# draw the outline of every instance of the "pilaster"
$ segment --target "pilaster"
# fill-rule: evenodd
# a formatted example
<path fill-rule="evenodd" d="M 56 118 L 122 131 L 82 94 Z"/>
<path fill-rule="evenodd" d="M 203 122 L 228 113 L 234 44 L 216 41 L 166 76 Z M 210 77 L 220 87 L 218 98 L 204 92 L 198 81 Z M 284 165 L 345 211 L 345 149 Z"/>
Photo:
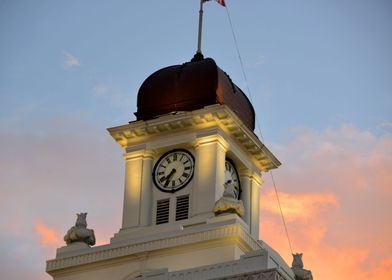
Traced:
<path fill-rule="evenodd" d="M 240 170 L 240 176 L 242 189 L 242 193 L 241 198 L 244 204 L 245 214 L 243 218 L 250 228 L 250 232 L 255 239 L 259 239 L 259 222 L 260 190 L 263 182 L 260 175 L 255 172 L 248 170 Z"/>
<path fill-rule="evenodd" d="M 151 205 L 152 201 L 151 197 L 152 191 L 152 185 L 151 178 L 153 159 L 153 151 L 144 149 L 143 150 L 135 151 L 124 154 L 125 162 L 125 184 L 124 199 L 123 214 L 122 229 L 125 229 L 140 226 L 146 226 L 151 224 Z"/>
<path fill-rule="evenodd" d="M 228 144 L 221 135 L 220 136 L 216 130 L 215 133 L 208 135 L 199 135 L 194 145 L 195 151 L 195 166 L 194 185 L 196 186 L 193 190 L 193 211 L 194 215 L 199 215 L 209 213 L 211 213 L 215 203 L 222 195 L 224 190 L 224 173 L 226 152 L 228 148 Z"/>

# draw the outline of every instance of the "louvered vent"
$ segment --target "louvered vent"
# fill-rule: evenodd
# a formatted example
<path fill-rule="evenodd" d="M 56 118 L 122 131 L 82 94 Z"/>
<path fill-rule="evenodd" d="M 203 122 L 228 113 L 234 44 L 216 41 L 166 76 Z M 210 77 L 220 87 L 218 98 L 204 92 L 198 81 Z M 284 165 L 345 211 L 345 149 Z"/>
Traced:
<path fill-rule="evenodd" d="M 177 197 L 176 206 L 176 221 L 181 220 L 188 219 L 189 205 L 189 195 L 185 195 L 187 196 L 183 196 Z"/>
<path fill-rule="evenodd" d="M 168 223 L 169 219 L 169 212 L 170 200 L 168 199 L 164 199 L 162 200 L 158 200 L 157 203 L 156 222 L 156 224 L 159 224 Z"/>

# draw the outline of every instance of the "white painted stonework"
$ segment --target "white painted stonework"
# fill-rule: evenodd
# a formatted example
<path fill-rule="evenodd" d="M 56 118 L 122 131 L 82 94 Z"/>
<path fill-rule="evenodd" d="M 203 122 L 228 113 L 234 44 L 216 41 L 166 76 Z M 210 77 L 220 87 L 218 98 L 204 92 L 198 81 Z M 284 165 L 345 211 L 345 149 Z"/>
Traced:
<path fill-rule="evenodd" d="M 213 105 L 191 112 L 178 112 L 147 121 L 137 121 L 121 126 L 108 129 L 110 134 L 125 149 L 125 185 L 122 226 L 107 245 L 91 247 L 84 244 L 71 244 L 58 249 L 55 259 L 47 261 L 47 271 L 54 279 L 69 280 L 111 279 L 115 280 L 140 279 L 162 280 L 170 279 L 245 279 L 249 273 L 263 277 L 253 279 L 294 279 L 294 273 L 276 252 L 259 239 L 259 190 L 262 184 L 261 173 L 280 166 L 280 162 L 226 105 Z M 176 192 L 163 192 L 154 185 L 152 178 L 154 165 L 163 154 L 174 149 L 184 149 L 193 155 L 195 162 L 193 178 L 185 187 Z M 238 170 L 242 191 L 240 199 L 244 205 L 243 218 L 235 214 L 224 214 L 216 216 L 213 211 L 214 205 L 223 196 L 225 180 L 225 162 L 227 158 L 231 160 Z M 189 196 L 188 218 L 176 221 L 176 201 L 183 196 Z M 169 199 L 168 222 L 157 225 L 157 202 Z"/>
<path fill-rule="evenodd" d="M 47 271 L 56 279 L 132 279 L 136 276 L 144 275 L 145 279 L 208 279 L 248 272 L 264 270 L 275 268 L 287 279 L 294 279 L 291 269 L 287 266 L 280 256 L 263 242 L 254 240 L 240 219 L 234 214 L 209 219 L 208 223 L 187 228 L 170 231 L 160 234 L 156 232 L 150 236 L 140 237 L 136 239 L 94 247 L 71 248 L 64 247 L 59 249 L 55 260 L 47 261 Z M 159 270 L 159 277 L 156 275 Z"/>
<path fill-rule="evenodd" d="M 166 115 L 147 121 L 138 121 L 125 125 L 108 129 L 110 134 L 125 150 L 124 158 L 126 163 L 124 204 L 122 229 L 114 238 L 126 236 L 132 239 L 132 234 L 146 226 L 154 225 L 156 204 L 158 200 L 168 198 L 173 201 L 175 197 L 190 194 L 190 223 L 201 222 L 214 215 L 212 210 L 216 201 L 221 198 L 224 190 L 224 168 L 225 158 L 229 158 L 234 161 L 240 174 L 243 194 L 242 198 L 245 208 L 244 220 L 248 225 L 253 236 L 257 239 L 259 232 L 259 189 L 262 185 L 261 172 L 277 167 L 281 164 L 258 138 L 242 122 L 226 105 L 212 105 L 199 110 Z M 195 171 L 193 179 L 187 187 L 174 194 L 161 192 L 153 185 L 151 177 L 153 165 L 164 152 L 180 148 L 185 149 L 192 153 L 195 158 Z"/>

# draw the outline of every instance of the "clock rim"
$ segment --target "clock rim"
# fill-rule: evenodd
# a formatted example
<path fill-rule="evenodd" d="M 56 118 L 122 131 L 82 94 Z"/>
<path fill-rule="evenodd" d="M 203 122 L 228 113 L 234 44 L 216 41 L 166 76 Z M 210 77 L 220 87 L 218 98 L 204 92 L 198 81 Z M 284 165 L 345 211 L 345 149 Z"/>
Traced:
<path fill-rule="evenodd" d="M 240 200 L 242 192 L 242 190 L 240 178 L 239 174 L 233 160 L 229 158 L 225 158 L 225 162 L 227 161 L 231 164 L 234 169 L 238 179 L 238 184 L 239 190 L 237 200 Z"/>
<path fill-rule="evenodd" d="M 174 193 L 186 187 L 191 181 L 193 179 L 195 167 L 195 158 L 192 153 L 189 150 L 178 148 L 168 151 L 161 155 L 154 165 L 152 175 L 154 184 L 160 191 L 168 193 Z M 173 190 L 169 190 L 162 188 L 156 180 L 155 176 L 158 166 L 159 163 L 167 156 L 175 152 L 183 152 L 190 156 L 193 162 L 193 168 L 191 174 L 189 178 L 184 185 L 180 187 Z"/>

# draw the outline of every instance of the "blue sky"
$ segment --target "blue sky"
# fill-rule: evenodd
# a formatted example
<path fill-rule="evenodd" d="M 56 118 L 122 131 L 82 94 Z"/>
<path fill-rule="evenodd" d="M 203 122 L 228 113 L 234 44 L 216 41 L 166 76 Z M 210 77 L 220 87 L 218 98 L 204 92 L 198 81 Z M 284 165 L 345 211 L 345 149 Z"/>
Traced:
<path fill-rule="evenodd" d="M 143 80 L 150 74 L 161 67 L 188 61 L 196 50 L 198 1 L 96 1 L 3 1 L 0 5 L 0 30 L 2 38 L 0 78 L 1 110 L 0 116 L 3 120 L 17 115 L 25 120 L 39 119 L 60 114 L 81 114 L 85 120 L 101 127 L 115 125 L 131 118 L 136 109 L 135 102 L 137 91 Z M 376 131 L 378 125 L 389 120 L 391 115 L 392 68 L 391 3 L 386 1 L 250 1 L 227 1 L 230 11 L 258 117 L 267 139 L 281 141 L 286 128 L 303 125 L 318 128 L 338 125 L 343 121 Z M 203 54 L 214 58 L 239 86 L 246 90 L 225 10 L 215 3 L 206 3 L 203 45 Z M 66 65 L 67 55 L 74 56 L 81 65 Z M 98 88 L 105 88 L 106 93 L 98 94 L 93 90 Z"/>
<path fill-rule="evenodd" d="M 130 0 L 106 1 L 0 0 L 0 233 L 3 255 L 0 259 L 2 277 L 14 278 L 47 279 L 44 273 L 44 259 L 53 257 L 57 244 L 55 238 L 61 236 L 74 221 L 74 212 L 89 211 L 88 219 L 101 235 L 100 240 L 105 243 L 118 229 L 121 218 L 123 175 L 122 151 L 106 132 L 106 128 L 126 123 L 135 117 L 137 92 L 141 84 L 151 73 L 165 66 L 184 63 L 192 58 L 196 50 L 199 0 Z M 371 222 L 383 236 L 392 236 L 392 227 L 384 228 L 378 218 L 391 211 L 390 172 L 392 165 L 392 2 L 387 0 L 296 0 L 226 0 L 243 60 L 254 107 L 267 145 L 277 154 L 283 163 L 275 177 L 289 204 L 292 197 L 312 202 L 304 208 L 333 210 L 340 222 L 347 221 L 345 233 L 357 232 Z M 225 8 L 212 1 L 205 4 L 203 44 L 203 55 L 213 58 L 246 93 L 246 89 Z M 325 223 L 326 233 L 309 250 L 316 255 L 322 252 L 334 256 L 335 249 L 340 249 L 346 238 L 333 231 L 338 225 L 331 222 L 325 212 L 312 216 Z M 374 270 L 359 271 L 364 275 L 375 271 L 387 260 L 388 253 L 382 245 L 363 248 L 363 241 L 377 239 L 370 230 L 351 246 L 359 251 L 385 252 L 376 257 L 370 253 L 353 265 L 357 267 L 366 261 L 374 264 Z M 322 268 L 315 272 L 319 279 L 330 279 Z M 48 231 L 54 234 L 49 241 L 43 238 Z M 16 260 L 20 263 L 18 271 L 11 269 Z M 266 196 L 272 184 L 266 180 Z M 368 207 L 366 213 L 361 213 L 364 202 Z M 105 199 L 107 207 L 102 207 L 100 199 Z M 392 243 L 391 237 L 378 239 Z M 344 266 L 342 275 L 351 268 Z M 317 263 L 314 259 L 311 264 L 317 269 Z M 361 186 L 355 190 L 347 186 Z M 351 250 L 343 258 L 350 258 Z M 329 248 L 319 245 L 329 243 Z"/>

